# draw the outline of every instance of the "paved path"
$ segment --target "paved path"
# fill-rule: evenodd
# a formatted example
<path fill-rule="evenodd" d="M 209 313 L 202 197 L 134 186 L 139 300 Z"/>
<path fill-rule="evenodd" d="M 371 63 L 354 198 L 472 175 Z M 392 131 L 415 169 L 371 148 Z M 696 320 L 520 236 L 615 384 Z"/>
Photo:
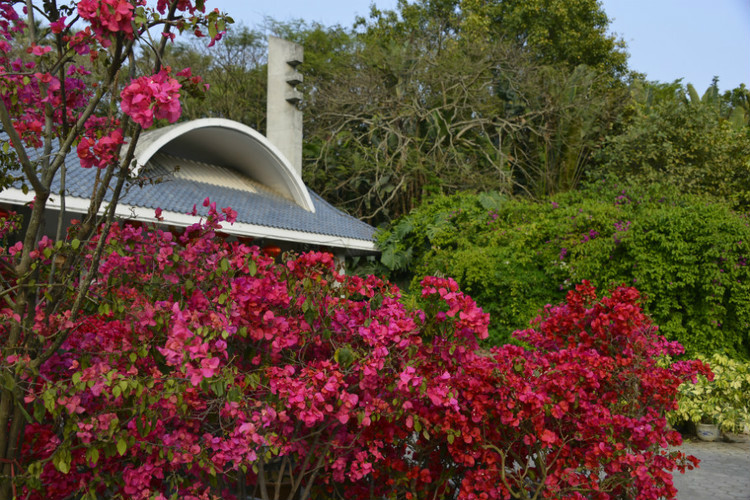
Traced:
<path fill-rule="evenodd" d="M 701 460 L 700 467 L 684 474 L 674 473 L 674 483 L 678 491 L 677 500 L 750 500 L 750 443 L 703 442 L 696 440 L 686 440 L 680 448 L 688 454 L 693 455 Z"/>

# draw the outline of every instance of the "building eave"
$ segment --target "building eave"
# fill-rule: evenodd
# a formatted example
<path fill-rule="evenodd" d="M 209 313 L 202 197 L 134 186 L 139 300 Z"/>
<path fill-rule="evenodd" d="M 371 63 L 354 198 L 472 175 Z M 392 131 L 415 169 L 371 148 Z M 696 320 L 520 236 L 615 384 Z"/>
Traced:
<path fill-rule="evenodd" d="M 337 248 L 360 252 L 376 253 L 378 251 L 373 241 L 302 231 L 238 222 L 231 224 L 224 222 L 222 226 L 222 231 L 230 235 L 255 238 L 264 238 L 287 242 L 306 244 L 317 246 Z M 121 203 L 117 207 L 115 213 L 116 217 L 122 219 L 134 219 L 142 222 L 181 227 L 187 227 L 201 221 L 202 217 L 165 210 L 161 214 L 161 220 L 157 220 L 153 209 Z M 34 196 L 30 193 L 24 194 L 22 190 L 15 188 L 9 188 L 0 192 L 0 202 L 16 205 L 24 205 L 33 201 Z M 65 201 L 66 211 L 71 213 L 87 214 L 90 202 L 88 199 L 70 196 L 66 196 Z M 52 194 L 47 203 L 47 207 L 52 210 L 60 210 L 60 201 L 59 196 Z M 103 214 L 106 206 L 99 211 Z"/>

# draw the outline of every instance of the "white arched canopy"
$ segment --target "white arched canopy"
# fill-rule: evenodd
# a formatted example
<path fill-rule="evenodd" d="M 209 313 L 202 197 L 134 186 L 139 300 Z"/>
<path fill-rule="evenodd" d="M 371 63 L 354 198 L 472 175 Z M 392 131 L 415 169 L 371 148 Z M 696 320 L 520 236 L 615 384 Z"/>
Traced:
<path fill-rule="evenodd" d="M 310 212 L 315 212 L 314 206 L 304 182 L 281 152 L 265 137 L 254 129 L 235 121 L 219 118 L 205 118 L 177 124 L 145 133 L 141 137 L 136 147 L 135 155 L 137 166 L 133 173 L 136 177 L 154 154 L 161 152 L 188 159 L 232 169 L 265 186 Z"/>

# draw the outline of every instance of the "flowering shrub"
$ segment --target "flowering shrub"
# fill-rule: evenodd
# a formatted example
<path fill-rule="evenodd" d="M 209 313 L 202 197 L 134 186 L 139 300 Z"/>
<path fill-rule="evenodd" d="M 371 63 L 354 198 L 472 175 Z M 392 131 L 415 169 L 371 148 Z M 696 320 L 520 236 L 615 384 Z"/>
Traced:
<path fill-rule="evenodd" d="M 373 463 L 382 460 L 387 441 L 368 437 L 377 421 L 378 434 L 396 425 L 396 379 L 409 353 L 421 345 L 418 324 L 398 301 L 398 292 L 389 284 L 373 278 L 346 278 L 335 273 L 332 255 L 312 252 L 277 266 L 256 248 L 226 243 L 215 235 L 220 223 L 233 215 L 231 209 L 218 213 L 212 205 L 208 223 L 190 227 L 178 238 L 165 231 L 116 225 L 108 236 L 96 283 L 89 289 L 83 318 L 70 323 L 65 302 L 50 312 L 47 304 L 38 304 L 32 334 L 49 345 L 61 329 L 71 332 L 58 351 L 36 371 L 22 354 L 3 357 L 2 371 L 20 372 L 30 420 L 26 428 L 22 461 L 28 473 L 22 483 L 30 498 L 60 499 L 78 495 L 165 498 L 175 493 L 181 498 L 229 498 L 252 485 L 258 497 L 273 498 L 275 489 L 308 493 L 322 481 L 358 481 L 372 474 Z M 45 240 L 33 254 L 41 268 L 50 271 L 51 241 Z M 10 309 L 1 309 L 0 338 L 6 339 L 14 316 Z"/>
<path fill-rule="evenodd" d="M 5 265 L 0 268 L 2 283 L 3 330 L 0 349 L 4 356 L 0 381 L 0 499 L 16 497 L 14 478 L 24 469 L 30 479 L 41 477 L 46 462 L 51 456 L 59 471 L 80 454 L 80 449 L 66 449 L 67 437 L 47 428 L 38 428 L 24 408 L 24 398 L 29 396 L 29 380 L 47 376 L 44 370 L 76 341 L 92 350 L 97 344 L 77 338 L 73 333 L 96 331 L 95 318 L 84 309 L 89 307 L 103 250 L 116 205 L 134 163 L 135 147 L 142 129 L 162 119 L 173 123 L 180 115 L 179 91 L 202 92 L 206 87 L 185 68 L 174 73 L 161 65 L 168 43 L 178 33 L 190 33 L 219 40 L 230 18 L 216 10 L 207 12 L 204 0 L 83 0 L 76 2 L 52 0 L 22 2 L 2 0 L 0 4 L 0 124 L 3 146 L 0 156 L 0 188 L 16 189 L 30 201 L 20 240 L 4 250 Z M 69 245 L 40 237 L 44 223 L 51 215 L 48 202 L 58 203 L 58 240 L 64 236 L 67 180 L 65 161 L 71 151 L 76 151 L 83 168 L 97 168 L 97 185 L 91 194 L 86 213 Z M 91 397 L 81 392 L 69 395 L 61 394 L 55 403 L 78 415 L 91 413 Z M 44 462 L 33 462 L 31 471 L 20 464 L 22 450 L 37 444 L 46 435 Z M 92 423 L 84 422 L 81 432 L 103 432 L 104 424 L 115 426 L 122 414 Z M 206 377 L 217 367 L 215 359 L 198 357 L 193 368 Z M 56 321 L 41 335 L 35 315 Z M 142 53 L 154 62 L 153 66 L 132 63 Z M 104 387 L 92 382 L 93 395 L 98 399 Z M 54 370 L 48 379 L 63 383 Z M 67 477 L 54 487 L 65 490 Z M 194 370 L 187 377 L 196 382 Z M 91 374 L 97 380 L 106 374 Z"/>
<path fill-rule="evenodd" d="M 407 498 L 536 498 L 576 499 L 591 498 L 675 498 L 670 471 L 692 468 L 696 460 L 665 448 L 680 443 L 680 435 L 667 427 L 665 412 L 674 408 L 677 386 L 709 368 L 700 362 L 684 361 L 662 368 L 657 362 L 662 355 L 680 353 L 682 347 L 659 336 L 638 305 L 639 293 L 631 288 L 616 289 L 610 297 L 598 299 L 593 288 L 585 283 L 569 293 L 565 304 L 548 308 L 532 329 L 515 334 L 531 349 L 508 345 L 485 352 L 476 349 L 476 340 L 461 340 L 461 322 L 445 317 L 441 335 L 437 335 L 398 383 L 407 398 L 411 456 L 402 460 L 394 456 L 388 466 L 375 472 L 385 484 L 402 484 L 409 492 Z M 429 291 L 440 280 L 447 296 L 456 288 L 452 280 L 425 279 Z"/>
<path fill-rule="evenodd" d="M 115 225 L 106 240 L 97 275 L 85 299 L 84 314 L 72 322 L 68 312 L 74 293 L 53 306 L 40 299 L 29 334 L 48 348 L 63 330 L 70 334 L 44 363 L 36 367 L 26 355 L 0 352 L 2 373 L 17 373 L 28 421 L 16 486 L 29 498 L 62 499 L 74 496 L 126 498 L 313 498 L 530 498 L 538 491 L 546 498 L 675 498 L 669 471 L 692 466 L 696 459 L 665 450 L 680 437 L 667 429 L 663 414 L 674 407 L 677 386 L 705 368 L 700 362 L 679 362 L 665 368 L 655 364 L 658 355 L 679 353 L 680 347 L 659 337 L 639 308 L 637 291 L 623 288 L 600 300 L 587 283 L 570 292 L 566 304 L 549 308 L 532 329 L 517 334 L 530 347 L 508 346 L 483 352 L 477 342 L 487 336 L 488 317 L 451 279 L 428 277 L 422 283 L 424 310 L 409 311 L 401 304 L 398 289 L 380 279 L 338 275 L 331 254 L 309 253 L 276 264 L 256 248 L 223 241 L 215 233 L 234 213 L 211 206 L 208 220 L 177 235 L 158 229 Z M 67 243 L 58 245 L 45 238 L 32 252 L 42 284 L 52 268 L 52 248 L 66 256 L 82 245 L 91 253 L 102 235 L 85 244 L 77 240 L 75 227 Z M 0 339 L 6 340 L 16 316 L 10 308 L 0 309 Z M 10 266 L 23 254 L 18 248 L 0 256 Z"/>

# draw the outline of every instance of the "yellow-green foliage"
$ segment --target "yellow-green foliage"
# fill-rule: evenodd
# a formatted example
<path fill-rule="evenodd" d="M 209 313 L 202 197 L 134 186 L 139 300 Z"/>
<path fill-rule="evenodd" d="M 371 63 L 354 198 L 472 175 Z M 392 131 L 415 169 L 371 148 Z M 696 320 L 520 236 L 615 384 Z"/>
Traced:
<path fill-rule="evenodd" d="M 709 357 L 697 356 L 701 359 L 708 362 L 714 374 L 714 379 L 710 382 L 705 376 L 699 375 L 697 384 L 687 383 L 680 386 L 679 409 L 670 414 L 670 420 L 674 423 L 688 421 L 695 423 L 703 422 L 708 423 L 715 422 L 724 432 L 745 433 L 750 432 L 750 363 L 734 360 L 723 354 L 715 354 Z"/>

